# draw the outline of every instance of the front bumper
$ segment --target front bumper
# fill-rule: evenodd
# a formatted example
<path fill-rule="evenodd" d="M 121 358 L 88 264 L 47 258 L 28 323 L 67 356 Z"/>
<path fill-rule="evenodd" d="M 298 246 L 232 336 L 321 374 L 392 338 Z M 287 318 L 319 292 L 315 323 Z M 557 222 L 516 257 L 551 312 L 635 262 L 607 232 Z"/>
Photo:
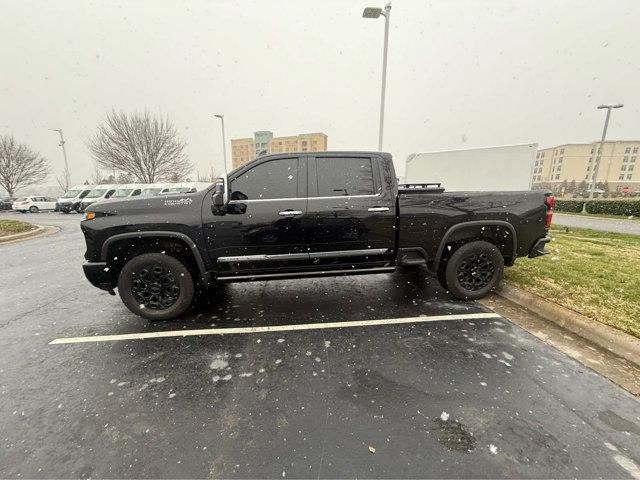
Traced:
<path fill-rule="evenodd" d="M 58 202 L 57 207 L 57 208 L 59 211 L 68 212 L 72 211 L 74 208 L 72 203 L 70 202 Z"/>
<path fill-rule="evenodd" d="M 549 254 L 550 252 L 545 249 L 546 244 L 551 241 L 551 237 L 545 235 L 545 237 L 538 239 L 531 250 L 528 256 L 529 258 L 533 258 Z"/>
<path fill-rule="evenodd" d="M 109 291 L 109 293 L 114 294 L 113 289 L 116 285 L 113 275 L 105 262 L 85 262 L 83 265 L 84 274 L 91 284 L 98 288 Z"/>

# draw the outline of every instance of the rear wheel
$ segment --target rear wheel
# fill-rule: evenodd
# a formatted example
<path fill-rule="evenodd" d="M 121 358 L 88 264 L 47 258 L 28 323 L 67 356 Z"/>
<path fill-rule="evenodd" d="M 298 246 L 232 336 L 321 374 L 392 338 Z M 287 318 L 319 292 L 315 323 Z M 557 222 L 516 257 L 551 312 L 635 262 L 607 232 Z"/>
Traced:
<path fill-rule="evenodd" d="M 504 268 L 504 259 L 497 246 L 485 241 L 473 241 L 463 245 L 452 254 L 447 263 L 444 272 L 444 277 L 448 290 L 457 298 L 467 300 L 475 300 L 485 296 L 494 289 L 501 280 Z"/>
<path fill-rule="evenodd" d="M 32 213 L 36 213 L 40 210 L 39 209 L 38 207 L 34 205 L 29 208 L 29 212 Z"/>
<path fill-rule="evenodd" d="M 186 266 L 180 260 L 165 254 L 153 253 L 139 255 L 133 258 L 126 263 L 119 274 L 118 283 L 119 294 L 124 304 L 135 314 L 150 320 L 167 320 L 176 318 L 183 314 L 190 306 L 194 296 L 194 283 L 191 274 Z"/>

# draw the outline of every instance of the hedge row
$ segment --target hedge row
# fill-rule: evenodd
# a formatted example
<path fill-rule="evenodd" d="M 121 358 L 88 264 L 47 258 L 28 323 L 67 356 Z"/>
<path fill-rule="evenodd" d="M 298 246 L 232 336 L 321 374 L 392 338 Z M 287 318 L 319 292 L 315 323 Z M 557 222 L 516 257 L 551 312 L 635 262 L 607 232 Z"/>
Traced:
<path fill-rule="evenodd" d="M 594 214 L 616 215 L 627 216 L 640 216 L 640 200 L 592 200 L 587 202 L 587 213 Z M 555 199 L 555 211 L 562 212 L 578 213 L 582 211 L 585 200 L 565 200 Z"/>

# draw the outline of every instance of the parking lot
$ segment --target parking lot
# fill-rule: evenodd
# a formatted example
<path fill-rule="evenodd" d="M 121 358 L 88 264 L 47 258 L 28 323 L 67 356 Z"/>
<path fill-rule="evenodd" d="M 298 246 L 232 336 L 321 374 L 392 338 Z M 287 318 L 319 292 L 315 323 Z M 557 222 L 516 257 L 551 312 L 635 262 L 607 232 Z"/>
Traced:
<path fill-rule="evenodd" d="M 81 216 L 50 213 L 19 217 L 30 222 L 60 226 L 60 233 L 0 247 L 2 278 L 0 348 L 2 447 L 0 451 L 0 477 L 152 477 L 175 478 L 210 477 L 325 477 L 597 477 L 640 478 L 640 401 L 627 392 L 477 303 L 455 301 L 422 272 L 405 271 L 387 275 L 228 284 L 219 296 L 175 322 L 151 323 L 129 313 L 118 298 L 93 288 L 82 275 L 83 240 L 78 225 Z"/>

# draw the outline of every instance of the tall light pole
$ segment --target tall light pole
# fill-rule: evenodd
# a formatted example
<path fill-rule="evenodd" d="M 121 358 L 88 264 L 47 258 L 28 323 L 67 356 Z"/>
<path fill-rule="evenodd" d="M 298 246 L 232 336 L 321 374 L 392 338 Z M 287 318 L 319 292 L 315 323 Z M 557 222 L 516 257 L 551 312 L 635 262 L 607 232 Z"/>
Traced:
<path fill-rule="evenodd" d="M 373 7 L 369 7 L 365 8 L 362 14 L 363 18 L 377 18 L 381 15 L 385 17 L 384 47 L 383 52 L 383 61 L 382 76 L 381 95 L 380 114 L 379 133 L 378 150 L 382 151 L 383 138 L 384 116 L 385 103 L 386 83 L 387 57 L 388 49 L 389 26 L 391 6 L 389 2 L 384 9 Z"/>
<path fill-rule="evenodd" d="M 70 187 L 70 175 L 66 151 L 65 142 L 62 129 L 50 129 L 59 133 L 60 138 L 60 142 L 59 144 L 62 148 L 65 166 L 65 170 L 64 174 L 65 176 L 66 188 Z"/>
<path fill-rule="evenodd" d="M 224 119 L 224 115 L 222 114 L 215 114 L 214 116 L 217 118 L 221 119 L 222 134 L 223 150 L 224 168 L 224 172 L 227 173 L 227 164 L 226 147 L 225 130 Z"/>
<path fill-rule="evenodd" d="M 596 108 L 601 109 L 607 109 L 607 112 L 602 135 L 600 146 L 597 152 L 596 159 L 593 172 L 589 190 L 589 200 L 593 199 L 595 187 L 601 159 L 604 151 L 604 145 L 606 137 L 609 122 L 612 108 L 613 109 L 621 108 L 625 105 L 621 104 L 614 105 L 601 105 Z M 582 213 L 587 213 L 586 208 L 586 201 L 583 205 Z"/>

